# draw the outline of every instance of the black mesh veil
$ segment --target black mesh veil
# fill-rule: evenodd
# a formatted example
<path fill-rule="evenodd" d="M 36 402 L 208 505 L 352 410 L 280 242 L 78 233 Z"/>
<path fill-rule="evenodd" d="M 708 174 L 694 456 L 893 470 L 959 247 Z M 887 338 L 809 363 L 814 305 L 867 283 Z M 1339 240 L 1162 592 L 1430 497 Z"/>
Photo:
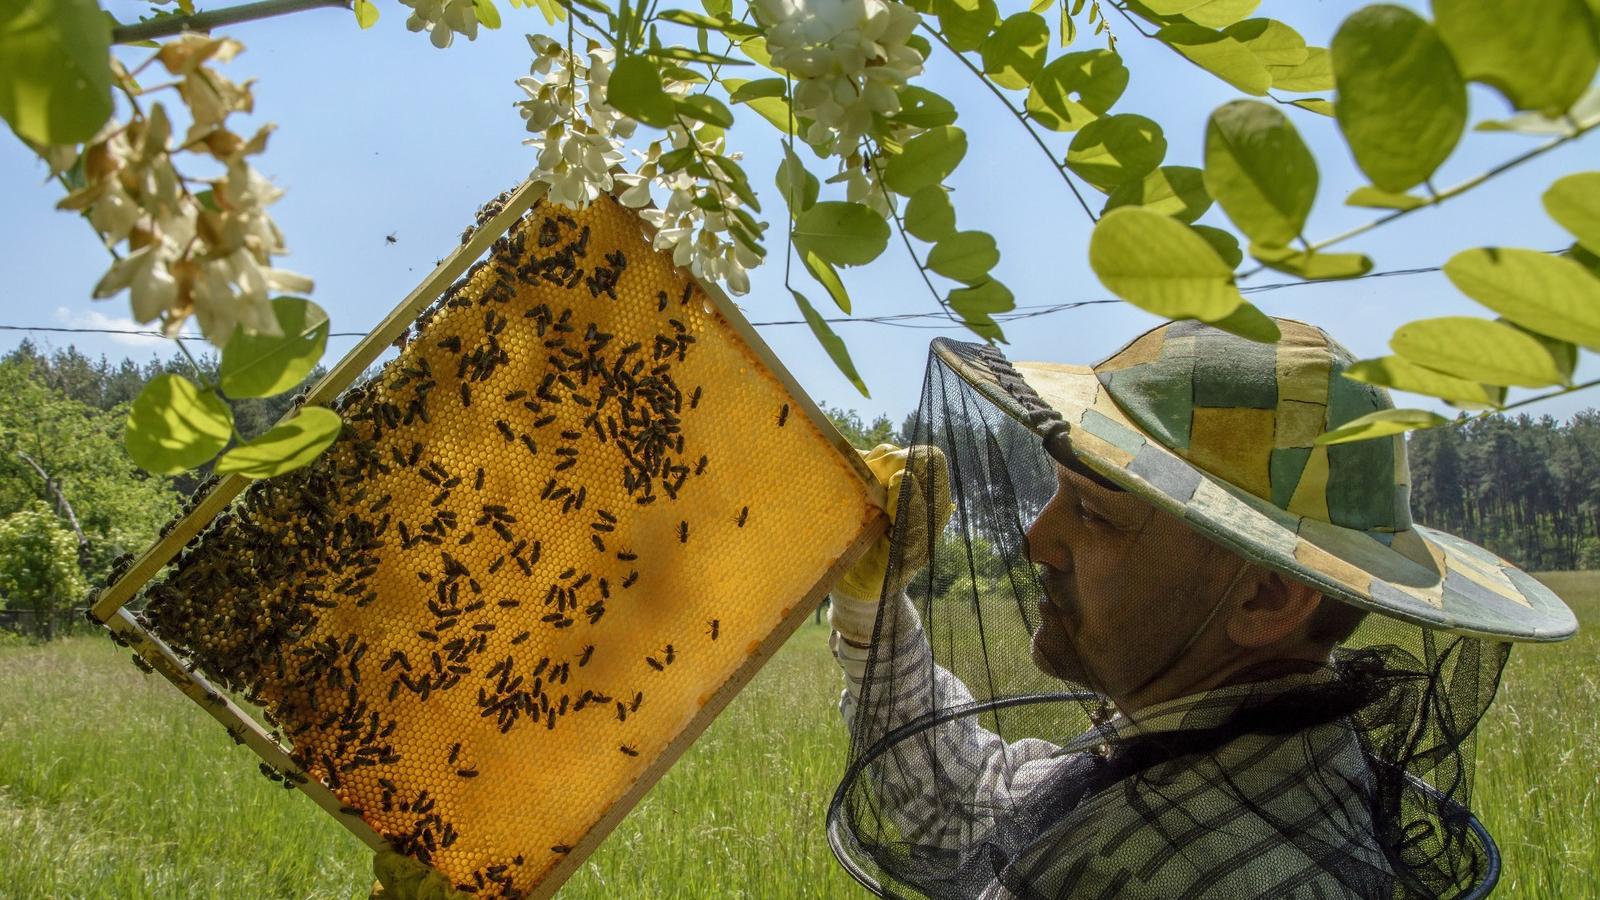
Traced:
<path fill-rule="evenodd" d="M 1499 855 L 1471 811 L 1474 728 L 1493 698 L 1510 644 L 1434 631 L 1373 614 L 1362 618 L 1327 599 L 1312 617 L 1322 654 L 1258 660 L 1199 691 L 1143 695 L 1149 685 L 1197 683 L 1196 657 L 1219 651 L 1209 617 L 1230 596 L 1260 581 L 1249 566 L 1183 525 L 1085 469 L 1074 472 L 1046 452 L 1039 437 L 969 385 L 937 355 L 931 353 L 911 441 L 931 464 L 901 481 L 888 570 L 864 670 L 843 701 L 852 736 L 848 768 L 829 811 L 829 840 L 844 867 L 880 896 L 945 898 L 1190 897 L 1460 897 L 1486 894 L 1497 876 Z M 976 345 L 956 345 L 968 354 L 994 353 Z"/>

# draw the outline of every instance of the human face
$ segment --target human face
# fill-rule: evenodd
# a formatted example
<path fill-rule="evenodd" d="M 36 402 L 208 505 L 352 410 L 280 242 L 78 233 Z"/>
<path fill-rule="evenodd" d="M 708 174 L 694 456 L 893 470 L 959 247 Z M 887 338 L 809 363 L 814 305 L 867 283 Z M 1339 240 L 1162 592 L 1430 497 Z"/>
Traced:
<path fill-rule="evenodd" d="M 1039 566 L 1045 597 L 1040 603 L 1041 624 L 1033 636 L 1031 652 L 1034 663 L 1047 674 L 1087 685 L 1118 701 L 1143 688 L 1172 664 L 1207 618 L 1229 555 L 1176 518 L 1129 492 L 1099 484 L 1067 468 L 1058 466 L 1058 490 L 1027 531 L 1029 559 Z"/>

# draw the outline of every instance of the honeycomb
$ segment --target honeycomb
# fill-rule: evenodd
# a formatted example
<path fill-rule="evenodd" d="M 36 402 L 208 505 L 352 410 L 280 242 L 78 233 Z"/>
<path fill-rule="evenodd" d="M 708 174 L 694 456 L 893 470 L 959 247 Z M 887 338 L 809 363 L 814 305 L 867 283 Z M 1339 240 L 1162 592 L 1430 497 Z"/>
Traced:
<path fill-rule="evenodd" d="M 464 892 L 522 897 L 541 884 L 851 546 L 875 511 L 861 477 L 695 281 L 648 245 L 636 214 L 604 197 L 582 214 L 540 204 L 522 218 L 449 293 L 421 314 L 397 359 L 335 401 L 346 426 L 335 444 L 309 467 L 249 486 L 148 588 L 141 621 L 203 674 L 257 706 L 301 772 L 265 771 L 275 779 L 315 778 L 396 848 L 442 871 Z"/>

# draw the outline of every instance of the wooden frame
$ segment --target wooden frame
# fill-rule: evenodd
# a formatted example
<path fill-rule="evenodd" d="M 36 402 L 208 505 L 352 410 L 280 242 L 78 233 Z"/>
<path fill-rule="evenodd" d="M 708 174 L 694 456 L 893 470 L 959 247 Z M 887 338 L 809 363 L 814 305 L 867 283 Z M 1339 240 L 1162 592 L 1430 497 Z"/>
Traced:
<path fill-rule="evenodd" d="M 247 487 L 251 480 L 236 474 L 223 477 L 176 523 L 98 596 L 89 615 L 106 626 L 118 643 L 123 644 L 226 727 L 236 741 L 248 747 L 374 851 L 390 849 L 383 837 L 356 814 L 344 811 L 342 801 L 322 783 L 301 771 L 275 737 L 198 673 L 187 668 L 172 648 L 151 632 L 124 605 Z M 528 896 L 548 898 L 570 877 L 792 634 L 834 583 L 887 530 L 887 515 L 874 515 L 816 585 L 792 608 L 677 735 Z M 306 404 L 326 404 L 346 388 L 483 254 L 544 196 L 545 186 L 529 181 L 511 193 L 499 210 L 445 259 L 307 393 Z M 869 502 L 880 511 L 886 508 L 884 491 L 854 450 L 777 358 L 718 285 L 694 278 L 717 312 L 794 399 L 798 410 L 824 435 L 866 485 Z M 653 241 L 655 231 L 642 222 L 646 239 Z"/>

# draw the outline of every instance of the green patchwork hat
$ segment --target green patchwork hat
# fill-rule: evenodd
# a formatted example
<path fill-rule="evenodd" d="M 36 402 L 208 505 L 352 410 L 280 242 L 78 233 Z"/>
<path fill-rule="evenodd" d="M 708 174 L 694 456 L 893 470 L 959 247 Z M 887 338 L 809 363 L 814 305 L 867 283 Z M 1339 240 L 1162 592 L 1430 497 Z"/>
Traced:
<path fill-rule="evenodd" d="M 1353 605 L 1430 628 L 1501 639 L 1544 642 L 1565 639 L 1576 631 L 1576 618 L 1555 594 L 1511 563 L 1465 540 L 1412 522 L 1409 499 L 1410 480 L 1403 435 L 1335 445 L 1315 445 L 1317 435 L 1393 403 L 1385 390 L 1341 377 L 1353 356 L 1318 327 L 1276 318 L 1283 337 L 1276 345 L 1252 342 L 1195 321 L 1174 322 L 1152 329 L 1096 366 L 1007 362 L 996 348 L 939 339 L 932 351 L 971 385 L 1038 434 L 1053 457 L 1069 465 L 1079 464 L 1166 510 L 1231 550 Z"/>

